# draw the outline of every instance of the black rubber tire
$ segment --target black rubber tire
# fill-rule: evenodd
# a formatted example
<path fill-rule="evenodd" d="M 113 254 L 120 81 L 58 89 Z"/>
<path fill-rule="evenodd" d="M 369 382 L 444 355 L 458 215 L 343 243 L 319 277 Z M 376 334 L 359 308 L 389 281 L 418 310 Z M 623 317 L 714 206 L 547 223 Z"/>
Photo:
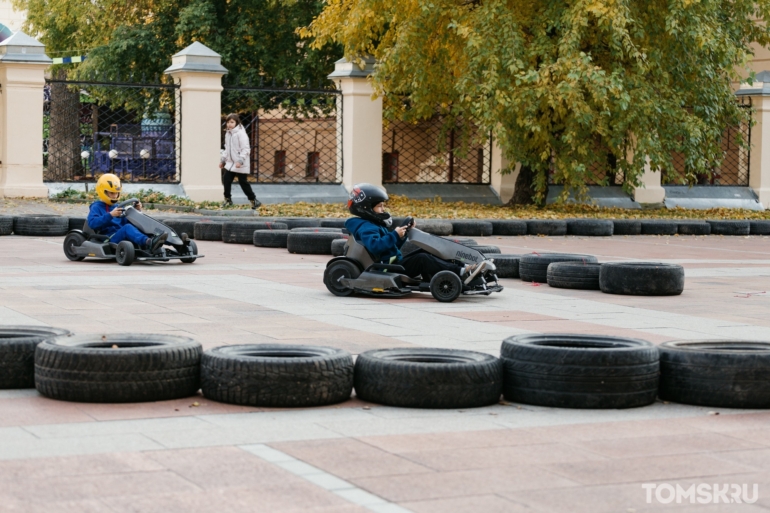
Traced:
<path fill-rule="evenodd" d="M 38 326 L 0 326 L 0 389 L 35 388 L 34 373 L 34 361 L 35 349 L 39 343 L 55 337 L 72 335 L 69 331 L 62 329 Z"/>
<path fill-rule="evenodd" d="M 678 234 L 683 235 L 709 235 L 711 232 L 711 227 L 709 223 L 704 221 L 678 221 Z"/>
<path fill-rule="evenodd" d="M 458 298 L 462 292 L 463 285 L 462 281 L 458 275 L 451 271 L 440 271 L 433 276 L 430 282 L 430 291 L 435 300 L 441 302 L 452 302 Z"/>
<path fill-rule="evenodd" d="M 208 221 L 203 222 L 197 222 L 194 226 L 194 239 L 197 240 L 218 241 L 222 240 L 223 223 Z"/>
<path fill-rule="evenodd" d="M 750 234 L 750 221 L 746 220 L 707 220 L 711 227 L 711 234 L 714 235 L 741 236 L 746 236 Z"/>
<path fill-rule="evenodd" d="M 346 297 L 352 295 L 354 291 L 341 285 L 338 280 L 342 278 L 350 278 L 354 279 L 361 275 L 361 270 L 352 262 L 345 260 L 337 260 L 326 267 L 324 272 L 323 279 L 324 284 L 331 293 L 339 297 Z"/>
<path fill-rule="evenodd" d="M 615 219 L 613 222 L 613 235 L 640 235 L 642 232 L 642 224 L 641 220 L 631 219 Z"/>
<path fill-rule="evenodd" d="M 642 340 L 596 335 L 546 334 L 514 336 L 504 340 L 501 349 L 501 357 L 504 363 L 504 397 L 513 402 L 553 407 L 591 409 L 614 409 L 638 407 L 654 403 L 658 390 L 659 372 L 658 349 L 650 343 Z"/>
<path fill-rule="evenodd" d="M 0 216 L 0 236 L 9 235 L 13 233 L 13 216 Z"/>
<path fill-rule="evenodd" d="M 670 295 L 678 295 L 683 292 L 685 279 L 684 269 L 681 265 L 649 262 L 612 262 L 602 264 L 600 272 L 600 288 L 602 292 L 610 294 L 655 296 Z"/>
<path fill-rule="evenodd" d="M 641 225 L 641 233 L 644 235 L 675 235 L 678 231 L 678 222 L 670 220 L 642 220 Z"/>
<path fill-rule="evenodd" d="M 193 240 L 188 242 L 188 248 L 191 252 L 193 256 L 198 254 L 198 250 L 196 242 Z M 195 262 L 197 258 L 195 257 L 190 257 L 188 258 L 182 258 L 179 260 L 183 263 L 187 264 L 191 264 Z"/>
<path fill-rule="evenodd" d="M 564 262 L 580 262 L 593 263 L 597 262 L 597 258 L 591 255 L 575 254 L 553 253 L 543 253 L 539 254 L 534 253 L 530 254 L 522 255 L 519 264 L 519 274 L 522 281 L 530 282 L 547 283 L 547 275 L 548 267 L 551 263 Z"/>
<path fill-rule="evenodd" d="M 670 341 L 659 345 L 661 370 L 659 395 L 661 399 L 679 403 L 704 406 L 734 408 L 770 408 L 770 342 L 742 341 Z"/>
<path fill-rule="evenodd" d="M 556 288 L 578 289 L 591 290 L 600 290 L 599 279 L 601 264 L 588 262 L 562 262 L 550 264 L 547 269 L 547 282 L 549 286 Z"/>
<path fill-rule="evenodd" d="M 341 232 L 294 232 L 290 231 L 287 240 L 287 249 L 290 253 L 303 254 L 310 254 L 331 255 L 331 244 L 333 240 L 346 238 Z"/>
<path fill-rule="evenodd" d="M 750 235 L 770 235 L 770 220 L 758 220 L 754 221 L 750 221 Z"/>
<path fill-rule="evenodd" d="M 190 338 L 166 335 L 146 334 L 110 334 L 106 335 L 85 335 L 56 338 L 38 345 L 35 354 L 35 386 L 41 394 L 54 399 L 82 402 L 113 403 L 160 401 L 192 396 L 199 390 L 201 345 Z"/>
<path fill-rule="evenodd" d="M 501 250 L 497 246 L 485 245 L 469 245 L 468 247 L 477 251 L 483 254 L 501 254 Z"/>
<path fill-rule="evenodd" d="M 84 260 L 85 256 L 80 256 L 75 253 L 74 248 L 80 246 L 86 240 L 85 236 L 80 233 L 76 232 L 68 233 L 63 242 L 63 248 L 65 256 L 71 261 L 80 261 Z"/>
<path fill-rule="evenodd" d="M 127 240 L 119 242 L 115 252 L 116 258 L 117 263 L 122 266 L 130 266 L 134 262 L 135 258 L 135 249 L 133 243 Z"/>
<path fill-rule="evenodd" d="M 332 256 L 342 256 L 344 251 L 345 246 L 347 243 L 347 237 L 342 239 L 336 239 L 331 242 L 331 252 Z"/>
<path fill-rule="evenodd" d="M 340 349 L 318 346 L 265 344 L 261 345 L 241 345 L 217 347 L 203 353 L 201 361 L 201 389 L 206 398 L 219 402 L 249 406 L 286 407 L 307 407 L 334 404 L 348 400 L 352 393 L 354 381 L 354 363 L 350 353 Z"/>
<path fill-rule="evenodd" d="M 326 219 L 320 219 L 320 226 L 322 227 L 341 228 L 339 229 L 345 228 L 345 223 L 347 220 L 347 218 L 330 218 Z"/>
<path fill-rule="evenodd" d="M 199 220 L 181 219 L 168 219 L 162 223 L 164 224 L 176 232 L 180 237 L 185 233 L 189 238 L 194 239 L 194 231 L 196 222 L 200 222 Z"/>
<path fill-rule="evenodd" d="M 493 235 L 510 236 L 515 236 L 526 235 L 527 231 L 527 222 L 523 220 L 490 220 L 493 227 Z"/>
<path fill-rule="evenodd" d="M 286 224 L 288 230 L 300 227 L 321 227 L 321 219 L 315 218 L 276 218 L 276 221 Z"/>
<path fill-rule="evenodd" d="M 290 233 L 288 229 L 284 230 L 274 230 L 257 230 L 253 232 L 253 246 L 262 247 L 283 248 L 287 248 L 287 241 L 289 233 Z"/>
<path fill-rule="evenodd" d="M 258 221 L 252 221 L 248 222 L 227 222 L 222 224 L 222 241 L 226 243 L 245 244 L 254 244 L 254 232 L 258 230 L 282 230 L 286 229 L 286 223 Z"/>
<path fill-rule="evenodd" d="M 358 356 L 355 366 L 355 390 L 358 398 L 378 404 L 401 407 L 440 409 L 481 407 L 498 403 L 502 389 L 502 361 L 491 355 L 469 351 L 429 348 L 400 348 L 396 349 L 381 349 L 364 352 Z"/>
<path fill-rule="evenodd" d="M 567 221 L 567 232 L 569 235 L 586 236 L 612 236 L 614 231 L 614 224 L 612 220 L 598 219 L 575 219 Z"/>
<path fill-rule="evenodd" d="M 527 234 L 532 235 L 561 236 L 567 234 L 567 222 L 563 220 L 545 220 L 537 219 L 535 220 L 527 220 Z"/>
<path fill-rule="evenodd" d="M 522 255 L 500 254 L 493 254 L 491 257 L 496 268 L 496 274 L 498 278 L 510 278 L 519 279 L 519 264 Z"/>
<path fill-rule="evenodd" d="M 452 223 L 454 235 L 468 236 L 491 236 L 493 233 L 493 227 L 491 222 L 480 220 L 453 220 Z"/>
<path fill-rule="evenodd" d="M 55 215 L 25 215 L 14 217 L 13 224 L 13 231 L 16 235 L 27 236 L 65 236 L 69 229 L 69 218 Z"/>
<path fill-rule="evenodd" d="M 342 228 L 326 227 L 299 227 L 290 230 L 290 232 L 295 233 L 303 232 L 326 233 L 342 233 Z"/>
<path fill-rule="evenodd" d="M 68 230 L 83 230 L 87 219 L 86 217 L 68 217 Z"/>
<path fill-rule="evenodd" d="M 416 228 L 426 233 L 441 236 L 451 236 L 453 229 L 452 222 L 448 221 L 430 219 L 416 221 Z M 394 221 L 394 226 L 399 226 L 400 224 L 396 225 Z"/>

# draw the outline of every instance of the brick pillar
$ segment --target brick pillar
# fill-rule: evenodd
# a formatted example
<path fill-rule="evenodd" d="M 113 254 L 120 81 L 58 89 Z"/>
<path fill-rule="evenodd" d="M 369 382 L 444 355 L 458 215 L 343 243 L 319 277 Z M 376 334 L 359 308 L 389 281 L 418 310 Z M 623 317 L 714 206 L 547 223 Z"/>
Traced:
<path fill-rule="evenodd" d="M 373 89 L 367 77 L 374 72 L 374 59 L 364 59 L 365 65 L 363 69 L 345 59 L 335 62 L 335 71 L 327 77 L 334 81 L 342 93 L 342 109 L 338 108 L 337 115 L 342 117 L 341 153 L 342 169 L 342 182 L 349 191 L 354 184 L 364 182 L 382 186 L 382 135 L 383 131 L 382 114 L 382 98 L 372 99 Z M 341 158 L 338 153 L 338 163 Z"/>
<path fill-rule="evenodd" d="M 221 182 L 221 173 L 219 168 L 221 143 L 221 108 L 222 76 L 228 72 L 221 64 L 221 56 L 201 43 L 195 42 L 172 57 L 172 65 L 164 71 L 173 77 L 175 83 L 180 84 L 181 108 L 176 109 L 177 122 L 181 129 L 180 148 L 176 149 L 181 156 L 181 183 L 188 197 L 195 201 L 212 201 L 223 200 L 223 188 Z"/>
<path fill-rule="evenodd" d="M 43 111 L 45 78 L 44 73 L 52 61 L 45 53 L 45 46 L 23 32 L 18 32 L 0 44 L 0 198 L 25 197 L 48 197 L 48 189 L 43 183 Z"/>

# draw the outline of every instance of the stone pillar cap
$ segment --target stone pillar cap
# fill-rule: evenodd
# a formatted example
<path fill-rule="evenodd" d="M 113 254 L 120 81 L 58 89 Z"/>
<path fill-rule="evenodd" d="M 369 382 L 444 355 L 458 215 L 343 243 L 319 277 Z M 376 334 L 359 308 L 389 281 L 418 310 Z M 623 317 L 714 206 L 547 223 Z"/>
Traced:
<path fill-rule="evenodd" d="M 332 74 L 328 75 L 328 79 L 343 78 L 365 78 L 373 74 L 376 61 L 372 56 L 360 58 L 364 65 L 362 69 L 359 64 L 358 64 L 343 58 L 335 62 L 335 70 Z"/>
<path fill-rule="evenodd" d="M 201 43 L 196 41 L 181 51 L 172 56 L 172 65 L 163 72 L 169 74 L 176 72 L 198 72 L 227 74 L 228 70 L 221 65 L 221 56 L 217 53 Z"/>
<path fill-rule="evenodd" d="M 736 96 L 770 96 L 770 71 L 763 71 L 755 74 L 755 79 L 751 85 L 747 82 L 742 82 L 738 91 L 734 92 Z"/>
<path fill-rule="evenodd" d="M 19 31 L 13 34 L 12 36 L 0 43 L 0 62 L 7 63 L 13 62 L 22 63 L 51 64 L 53 60 L 45 54 L 45 46 L 35 39 Z"/>

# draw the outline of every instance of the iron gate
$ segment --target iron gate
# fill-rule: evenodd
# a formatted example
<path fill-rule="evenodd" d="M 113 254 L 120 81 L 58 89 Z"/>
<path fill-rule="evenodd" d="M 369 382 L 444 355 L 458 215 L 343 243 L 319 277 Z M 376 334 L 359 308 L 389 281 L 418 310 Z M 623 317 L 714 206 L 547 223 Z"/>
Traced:
<path fill-rule="evenodd" d="M 447 130 L 442 127 L 442 121 L 438 116 L 431 119 L 416 123 L 397 121 L 390 121 L 384 126 L 382 141 L 382 157 L 383 183 L 446 183 L 489 184 L 491 179 L 491 160 L 492 138 L 481 133 L 477 127 L 473 126 L 468 131 L 460 127 Z"/>
<path fill-rule="evenodd" d="M 266 87 L 263 82 L 258 88 L 247 85 L 225 85 L 222 97 L 222 147 L 224 147 L 224 125 L 226 116 L 231 113 L 238 114 L 250 140 L 251 156 L 249 181 L 260 183 L 327 183 L 334 184 L 342 182 L 342 96 L 339 90 L 322 87 L 289 88 L 287 83 L 282 88 L 274 83 Z"/>
<path fill-rule="evenodd" d="M 119 176 L 122 181 L 137 183 L 179 183 L 181 174 L 180 158 L 181 138 L 181 97 L 178 85 L 171 83 L 126 83 L 106 81 L 79 81 L 47 79 L 45 87 L 43 143 L 44 181 L 60 182 L 94 181 L 102 174 L 110 172 Z"/>

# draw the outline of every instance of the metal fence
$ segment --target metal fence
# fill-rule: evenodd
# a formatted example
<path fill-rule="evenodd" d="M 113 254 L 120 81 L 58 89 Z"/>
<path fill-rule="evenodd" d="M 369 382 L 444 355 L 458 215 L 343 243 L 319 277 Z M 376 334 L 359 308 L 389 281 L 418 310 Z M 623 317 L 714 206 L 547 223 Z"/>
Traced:
<path fill-rule="evenodd" d="M 491 177 L 491 156 L 492 142 L 491 135 L 482 134 L 476 126 L 467 131 L 459 127 L 454 129 L 442 129 L 442 120 L 438 117 L 418 123 L 390 121 L 384 125 L 382 141 L 382 159 L 383 183 L 446 183 L 489 184 Z"/>
<path fill-rule="evenodd" d="M 266 87 L 262 84 L 258 88 L 247 85 L 225 85 L 222 97 L 222 147 L 224 147 L 224 131 L 225 117 L 232 112 L 238 114 L 250 140 L 251 154 L 249 181 L 260 183 L 342 183 L 342 97 L 340 91 L 322 87 L 290 88 L 273 85 Z"/>
<path fill-rule="evenodd" d="M 112 172 L 126 182 L 143 183 L 179 183 L 181 174 L 180 158 L 181 138 L 181 97 L 178 86 L 171 83 L 126 83 L 106 81 L 75 81 L 48 79 L 45 84 L 43 143 L 44 181 L 95 181 L 101 174 Z"/>

